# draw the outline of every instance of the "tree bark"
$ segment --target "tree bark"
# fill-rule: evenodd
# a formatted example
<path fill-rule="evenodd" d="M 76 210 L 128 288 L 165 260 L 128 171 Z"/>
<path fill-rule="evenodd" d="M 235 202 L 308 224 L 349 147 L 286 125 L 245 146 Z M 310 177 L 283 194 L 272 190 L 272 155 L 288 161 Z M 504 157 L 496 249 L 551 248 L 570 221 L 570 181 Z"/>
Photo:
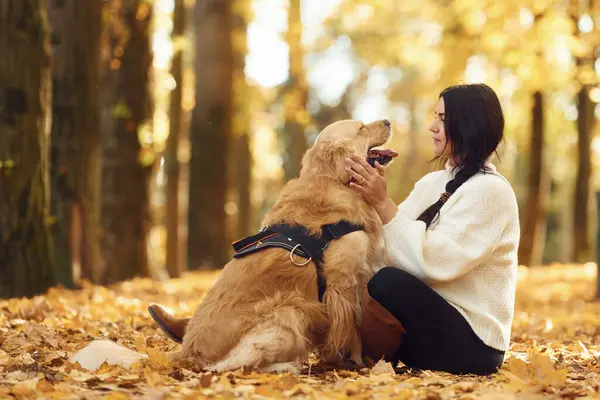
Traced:
<path fill-rule="evenodd" d="M 5 0 L 0 2 L 0 46 L 2 53 L 0 60 L 0 131 L 2 135 L 0 148 L 0 297 L 32 296 L 41 293 L 56 283 L 52 257 L 52 243 L 47 225 L 49 204 L 48 141 L 51 125 L 51 87 L 50 54 L 46 13 L 47 3 L 43 0 Z"/>
<path fill-rule="evenodd" d="M 53 234 L 56 262 L 63 271 L 73 271 L 73 279 L 77 283 L 81 270 L 83 277 L 93 280 L 93 269 L 100 267 L 99 215 L 100 195 L 100 147 L 101 143 L 99 89 L 101 19 L 102 0 L 88 0 L 84 8 L 78 0 L 50 0 L 49 15 L 52 29 L 51 40 L 53 48 L 53 120 L 51 136 L 51 211 L 55 220 Z M 70 276 L 63 278 L 71 280 Z"/>
<path fill-rule="evenodd" d="M 286 34 L 286 39 L 289 49 L 289 78 L 284 89 L 283 101 L 285 120 L 283 135 L 285 141 L 287 160 L 284 164 L 285 179 L 289 180 L 300 175 L 302 157 L 308 148 L 305 133 L 306 129 L 310 123 L 311 119 L 306 107 L 308 100 L 308 86 L 306 80 L 304 68 L 304 52 L 302 44 L 302 28 L 300 0 L 290 0 L 288 11 L 288 30 Z"/>
<path fill-rule="evenodd" d="M 148 262 L 146 244 L 150 223 L 149 200 L 149 183 L 154 154 L 149 146 L 146 135 L 151 126 L 152 106 L 149 83 L 149 74 L 152 63 L 150 25 L 152 14 L 151 4 L 143 0 L 111 0 L 107 5 L 111 23 L 105 30 L 109 59 L 104 79 L 103 114 L 102 118 L 103 146 L 102 182 L 103 188 L 102 211 L 102 226 L 103 230 L 102 247 L 104 266 L 100 276 L 96 276 L 95 280 L 106 284 L 141 276 L 148 276 Z"/>
<path fill-rule="evenodd" d="M 522 226 L 521 242 L 519 249 L 519 264 L 532 265 L 541 263 L 544 244 L 545 230 L 545 198 L 548 188 L 548 179 L 544 161 L 544 98 L 542 92 L 536 91 L 533 95 L 532 124 L 532 131 L 529 152 L 528 192 L 525 207 L 522 213 L 524 220 Z"/>
<path fill-rule="evenodd" d="M 590 214 L 591 178 L 591 163 L 592 159 L 591 144 L 595 122 L 595 104 L 590 98 L 590 89 L 595 85 L 584 81 L 577 95 L 578 119 L 577 117 L 578 159 L 573 206 L 573 221 L 572 230 L 573 238 L 570 258 L 572 262 L 583 263 L 592 260 L 592 251 Z M 597 47 L 593 45 L 591 50 L 588 54 L 576 59 L 577 68 L 593 67 L 596 57 Z M 577 26 L 580 4 L 573 4 L 575 13 L 571 15 L 573 21 Z M 590 10 L 594 11 L 594 1 L 590 0 L 587 6 Z M 578 29 L 576 35 L 583 35 Z"/>
<path fill-rule="evenodd" d="M 573 241 L 572 258 L 573 262 L 583 263 L 591 260 L 591 246 L 589 213 L 590 184 L 591 176 L 591 143 L 594 121 L 595 121 L 594 110 L 595 105 L 591 100 L 589 96 L 590 87 L 584 84 L 578 94 L 578 117 L 577 121 L 578 143 L 578 162 L 574 197 L 573 232 Z"/>
<path fill-rule="evenodd" d="M 231 18 L 231 0 L 197 0 L 195 8 L 195 34 L 196 38 L 195 57 L 195 105 L 192 115 L 190 130 L 191 154 L 190 163 L 188 233 L 188 266 L 193 269 L 203 266 L 222 266 L 227 261 L 229 252 L 229 243 L 227 243 L 226 216 L 224 208 L 228 186 L 227 159 L 230 149 L 232 102 L 232 67 Z"/>
<path fill-rule="evenodd" d="M 235 140 L 234 147 L 235 155 L 234 159 L 235 167 L 234 179 L 236 183 L 237 201 L 237 227 L 236 232 L 237 238 L 248 236 L 251 232 L 252 205 L 251 200 L 251 182 L 252 160 L 250 149 L 249 123 L 250 119 L 249 106 L 250 101 L 248 88 L 245 78 L 245 58 L 247 54 L 247 28 L 250 10 L 250 0 L 234 0 L 234 7 L 232 19 L 233 75 L 233 85 L 234 99 L 233 110 L 233 136 Z"/>
<path fill-rule="evenodd" d="M 166 264 L 170 277 L 174 278 L 180 276 L 184 269 L 183 264 L 179 258 L 179 194 L 180 166 L 178 154 L 181 137 L 183 132 L 182 127 L 183 59 L 182 49 L 177 49 L 172 59 L 171 72 L 176 84 L 170 96 L 170 131 L 167 141 L 165 159 L 165 168 L 167 181 L 166 206 L 166 229 L 167 233 L 166 256 Z M 184 0 L 175 0 L 174 16 L 172 36 L 174 42 L 184 36 L 186 27 L 186 12 Z"/>
<path fill-rule="evenodd" d="M 237 238 L 245 237 L 251 234 L 252 203 L 251 202 L 251 179 L 252 157 L 250 151 L 250 139 L 248 134 L 244 134 L 237 137 L 235 145 L 236 161 L 237 195 L 238 193 L 238 211 Z"/>

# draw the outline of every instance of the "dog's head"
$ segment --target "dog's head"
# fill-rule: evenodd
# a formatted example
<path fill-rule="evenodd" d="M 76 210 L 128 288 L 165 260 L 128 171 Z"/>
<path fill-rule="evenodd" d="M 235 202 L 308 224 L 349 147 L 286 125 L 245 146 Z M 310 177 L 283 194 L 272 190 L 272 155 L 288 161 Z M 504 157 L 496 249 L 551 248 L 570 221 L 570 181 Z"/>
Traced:
<path fill-rule="evenodd" d="M 313 174 L 323 176 L 328 176 L 345 183 L 349 181 L 349 176 L 344 169 L 345 165 L 344 159 L 353 155 L 361 156 L 372 165 L 377 161 L 382 165 L 388 165 L 398 154 L 392 150 L 374 148 L 382 146 L 388 142 L 392 135 L 391 125 L 388 120 L 381 120 L 372 122 L 366 125 L 360 121 L 354 120 L 342 120 L 329 125 L 321 131 L 312 147 L 308 150 L 303 159 L 301 175 Z"/>

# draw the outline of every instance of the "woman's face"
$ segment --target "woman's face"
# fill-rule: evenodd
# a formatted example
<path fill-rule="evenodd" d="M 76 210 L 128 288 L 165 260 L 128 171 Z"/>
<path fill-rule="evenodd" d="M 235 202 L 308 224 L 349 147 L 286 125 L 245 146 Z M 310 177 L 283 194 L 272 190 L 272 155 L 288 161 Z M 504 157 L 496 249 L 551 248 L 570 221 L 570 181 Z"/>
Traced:
<path fill-rule="evenodd" d="M 451 149 L 451 145 L 447 139 L 444 125 L 445 115 L 445 106 L 443 97 L 440 97 L 436 107 L 434 120 L 430 125 L 429 129 L 432 134 L 433 144 L 433 151 L 435 155 L 449 158 L 452 154 Z"/>

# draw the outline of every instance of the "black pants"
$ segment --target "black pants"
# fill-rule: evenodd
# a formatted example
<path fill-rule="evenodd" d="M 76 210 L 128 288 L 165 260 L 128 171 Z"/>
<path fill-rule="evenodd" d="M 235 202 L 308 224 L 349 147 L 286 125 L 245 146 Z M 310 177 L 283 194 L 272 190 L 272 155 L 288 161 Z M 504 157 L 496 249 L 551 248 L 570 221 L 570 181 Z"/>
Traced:
<path fill-rule="evenodd" d="M 399 320 L 406 331 L 401 345 L 393 359 L 401 361 L 411 368 L 443 371 L 455 374 L 470 374 L 485 375 L 496 372 L 503 362 L 504 352 L 491 348 L 481 341 L 461 314 L 423 281 L 404 271 L 393 267 L 386 267 L 377 272 L 367 285 L 369 294 Z"/>

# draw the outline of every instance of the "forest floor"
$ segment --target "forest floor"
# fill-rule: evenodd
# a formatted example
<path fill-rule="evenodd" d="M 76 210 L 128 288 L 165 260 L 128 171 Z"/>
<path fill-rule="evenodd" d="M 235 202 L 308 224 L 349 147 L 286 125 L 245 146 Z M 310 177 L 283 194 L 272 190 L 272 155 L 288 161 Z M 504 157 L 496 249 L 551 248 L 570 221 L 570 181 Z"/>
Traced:
<path fill-rule="evenodd" d="M 491 377 L 457 376 L 428 371 L 416 373 L 403 369 L 396 371 L 388 364 L 381 362 L 373 367 L 355 371 L 327 369 L 312 364 L 299 376 L 284 374 L 264 374 L 254 371 L 240 371 L 218 375 L 194 372 L 168 362 L 164 353 L 177 346 L 156 328 L 145 308 L 154 301 L 168 307 L 179 316 L 190 316 L 216 277 L 216 272 L 191 273 L 184 278 L 160 282 L 138 279 L 107 288 L 90 285 L 79 291 L 53 289 L 44 295 L 30 299 L 12 299 L 0 302 L 0 398 L 94 398 L 115 399 L 138 398 L 297 398 L 340 399 L 351 398 L 440 399 L 585 398 L 600 398 L 600 365 L 600 302 L 594 301 L 596 266 L 557 266 L 520 269 L 518 291 L 511 350 L 502 369 Z M 68 361 L 70 356 L 96 338 L 113 340 L 131 349 L 147 354 L 148 358 L 134 364 L 128 369 L 104 364 L 96 371 L 88 371 Z"/>

